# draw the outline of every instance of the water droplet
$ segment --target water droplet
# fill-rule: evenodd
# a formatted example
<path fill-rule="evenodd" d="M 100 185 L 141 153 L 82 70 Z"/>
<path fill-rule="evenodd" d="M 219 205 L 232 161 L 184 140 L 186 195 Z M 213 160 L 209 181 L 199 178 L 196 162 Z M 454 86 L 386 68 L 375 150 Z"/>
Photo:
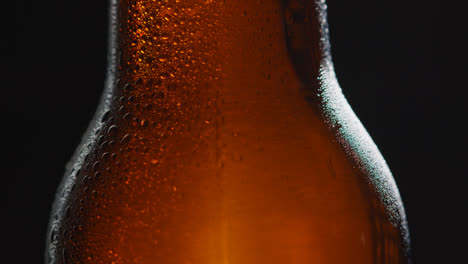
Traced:
<path fill-rule="evenodd" d="M 101 145 L 104 141 L 105 140 L 104 135 L 103 137 L 102 135 L 98 137 L 97 141 L 97 145 Z"/>
<path fill-rule="evenodd" d="M 129 120 L 131 119 L 131 114 L 130 113 L 126 113 L 123 117 L 123 119 L 128 121 Z"/>
<path fill-rule="evenodd" d="M 126 83 L 123 88 L 124 92 L 128 92 L 132 90 L 132 88 L 129 83 Z"/>
<path fill-rule="evenodd" d="M 101 122 L 105 122 L 109 117 L 110 115 L 110 111 L 106 111 L 103 115 L 101 119 Z"/>
<path fill-rule="evenodd" d="M 50 241 L 52 242 L 56 240 L 57 234 L 57 230 L 55 226 L 54 226 L 51 231 L 50 236 Z"/>
<path fill-rule="evenodd" d="M 170 75 L 166 72 L 161 72 L 160 75 L 160 79 L 164 79 L 163 80 L 165 79 Z"/>
<path fill-rule="evenodd" d="M 65 211 L 65 217 L 68 218 L 69 218 L 71 213 L 70 210 L 71 212 L 70 206 L 67 206 L 66 210 Z"/>
<path fill-rule="evenodd" d="M 98 161 L 94 163 L 93 166 L 93 171 L 97 171 L 99 169 L 100 163 L 99 161 Z"/>
<path fill-rule="evenodd" d="M 89 177 L 86 175 L 85 175 L 82 180 L 82 183 L 85 184 L 89 181 Z"/>
<path fill-rule="evenodd" d="M 107 147 L 108 143 L 108 141 L 103 141 L 101 145 L 100 146 L 101 149 L 105 149 Z"/>
<path fill-rule="evenodd" d="M 121 140 L 121 143 L 128 143 L 130 141 L 131 135 L 130 134 L 126 134 Z"/>
<path fill-rule="evenodd" d="M 118 131 L 118 127 L 115 125 L 111 125 L 113 126 L 109 127 L 108 132 L 109 136 L 114 136 L 116 135 Z"/>
<path fill-rule="evenodd" d="M 76 184 L 74 181 L 71 185 L 70 190 L 70 192 L 73 192 L 76 186 Z"/>
<path fill-rule="evenodd" d="M 106 160 L 110 157 L 110 153 L 108 152 L 106 152 L 102 154 L 102 160 Z"/>

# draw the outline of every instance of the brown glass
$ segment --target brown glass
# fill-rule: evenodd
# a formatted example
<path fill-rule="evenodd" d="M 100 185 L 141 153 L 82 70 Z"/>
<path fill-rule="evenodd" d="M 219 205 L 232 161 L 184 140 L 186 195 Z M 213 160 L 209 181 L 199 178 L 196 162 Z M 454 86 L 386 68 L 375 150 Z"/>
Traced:
<path fill-rule="evenodd" d="M 344 98 L 335 78 L 330 56 L 324 2 L 313 1 L 237 0 L 176 0 L 172 1 L 134 0 L 111 0 L 109 62 L 106 88 L 96 115 L 70 164 L 56 197 L 51 220 L 47 253 L 48 263 L 98 263 L 115 264 L 138 263 L 190 264 L 359 263 L 408 263 L 408 234 L 403 206 L 391 174 L 378 150 Z"/>

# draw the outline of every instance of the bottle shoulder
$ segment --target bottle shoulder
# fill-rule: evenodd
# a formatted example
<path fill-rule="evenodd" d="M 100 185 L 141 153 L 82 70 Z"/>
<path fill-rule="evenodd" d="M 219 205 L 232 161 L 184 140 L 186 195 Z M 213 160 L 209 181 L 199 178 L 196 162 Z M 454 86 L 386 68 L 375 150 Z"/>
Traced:
<path fill-rule="evenodd" d="M 62 241 L 73 239 L 74 229 L 82 225 L 90 226 L 87 232 L 98 232 L 100 225 L 104 231 L 109 223 L 124 230 L 124 237 L 142 233 L 153 233 L 157 228 L 166 228 L 167 232 L 178 232 L 163 224 L 171 219 L 181 228 L 196 232 L 202 228 L 209 229 L 208 224 L 223 225 L 229 222 L 239 223 L 225 232 L 248 237 L 244 230 L 264 230 L 258 236 L 258 245 L 270 239 L 264 235 L 283 223 L 292 227 L 278 236 L 293 239 L 303 230 L 323 236 L 323 253 L 334 248 L 339 237 L 343 247 L 369 244 L 364 241 L 373 241 L 373 234 L 380 234 L 398 245 L 401 240 L 396 229 L 405 227 L 403 208 L 389 170 L 373 142 L 343 97 L 338 95 L 318 112 L 304 98 L 301 92 L 286 92 L 282 89 L 266 91 L 262 88 L 233 93 L 233 85 L 228 84 L 206 106 L 187 116 L 188 110 L 182 104 L 161 115 L 158 109 L 145 112 L 132 111 L 128 105 L 123 112 L 117 96 L 108 115 L 101 112 L 71 163 L 56 203 L 51 226 L 49 249 L 53 256 L 57 248 L 66 248 Z M 100 239 L 111 244 L 116 238 L 110 233 Z M 122 218 L 134 219 L 122 226 L 118 226 Z M 198 224 L 188 223 L 182 219 L 195 219 Z M 360 253 L 356 253 L 345 257 L 356 258 Z M 131 111 L 133 118 L 123 118 Z M 161 105 L 172 103 L 164 100 Z"/>
<path fill-rule="evenodd" d="M 392 225 L 399 229 L 403 243 L 404 250 L 408 255 L 410 244 L 409 233 L 405 211 L 396 183 L 388 166 L 384 158 L 376 145 L 344 96 L 336 78 L 332 65 L 328 63 L 323 68 L 321 76 L 321 83 L 326 89 L 322 90 L 321 97 L 321 111 L 327 121 L 327 125 L 336 136 L 340 146 L 344 153 L 366 182 L 370 185 L 373 192 L 375 193 L 385 209 L 385 214 Z"/>

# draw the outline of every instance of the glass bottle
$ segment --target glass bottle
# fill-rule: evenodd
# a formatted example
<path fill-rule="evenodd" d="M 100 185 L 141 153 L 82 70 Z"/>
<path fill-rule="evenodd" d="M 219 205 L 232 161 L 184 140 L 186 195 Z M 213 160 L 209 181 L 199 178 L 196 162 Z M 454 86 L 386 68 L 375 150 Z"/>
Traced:
<path fill-rule="evenodd" d="M 47 263 L 141 263 L 188 264 L 361 263 L 408 263 L 408 233 L 404 210 L 397 188 L 384 159 L 345 99 L 337 82 L 331 60 L 326 19 L 326 4 L 322 1 L 288 0 L 111 0 L 108 71 L 105 91 L 95 117 L 70 163 L 56 197 L 50 223 L 47 252 Z"/>

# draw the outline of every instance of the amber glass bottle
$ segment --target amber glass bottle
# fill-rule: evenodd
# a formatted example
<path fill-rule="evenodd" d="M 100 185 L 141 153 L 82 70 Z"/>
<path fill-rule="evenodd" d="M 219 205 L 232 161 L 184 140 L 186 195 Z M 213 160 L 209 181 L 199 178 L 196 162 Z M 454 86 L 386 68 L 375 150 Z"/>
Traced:
<path fill-rule="evenodd" d="M 46 262 L 56 264 L 80 263 L 93 264 L 213 264 L 408 263 L 408 234 L 403 206 L 391 174 L 375 145 L 345 100 L 337 83 L 330 58 L 324 1 L 308 0 L 111 0 L 109 62 L 106 88 L 96 115 L 69 166 L 56 198 L 51 218 Z"/>

